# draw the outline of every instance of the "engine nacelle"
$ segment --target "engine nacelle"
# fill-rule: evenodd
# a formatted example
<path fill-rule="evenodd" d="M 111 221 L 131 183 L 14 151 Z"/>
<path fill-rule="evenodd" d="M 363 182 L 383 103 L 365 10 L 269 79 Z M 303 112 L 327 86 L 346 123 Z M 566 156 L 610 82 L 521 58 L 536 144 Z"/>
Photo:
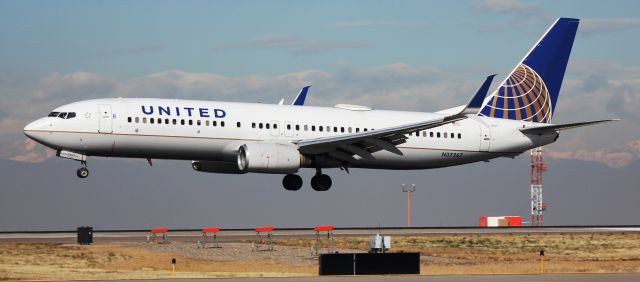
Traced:
<path fill-rule="evenodd" d="M 301 163 L 301 155 L 296 146 L 285 144 L 263 143 L 248 143 L 241 146 L 238 151 L 237 163 L 237 167 L 240 171 L 249 172 L 283 174 L 295 173 L 299 170 Z"/>
<path fill-rule="evenodd" d="M 237 165 L 233 162 L 213 161 L 192 161 L 192 168 L 197 171 L 202 172 L 212 173 L 231 174 L 243 174 L 247 172 L 239 170 Z"/>

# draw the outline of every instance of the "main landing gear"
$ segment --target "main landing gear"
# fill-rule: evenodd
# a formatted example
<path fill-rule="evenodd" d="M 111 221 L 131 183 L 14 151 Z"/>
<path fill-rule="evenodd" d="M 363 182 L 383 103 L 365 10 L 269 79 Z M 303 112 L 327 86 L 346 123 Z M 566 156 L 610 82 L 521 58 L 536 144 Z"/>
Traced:
<path fill-rule="evenodd" d="M 81 166 L 77 171 L 77 176 L 80 178 L 85 178 L 89 176 L 89 171 L 87 168 L 87 166 L 86 161 L 81 161 Z"/>
<path fill-rule="evenodd" d="M 316 191 L 325 191 L 329 190 L 332 185 L 332 181 L 329 175 L 323 174 L 320 169 L 316 169 L 316 175 L 311 178 L 311 184 L 312 188 Z M 303 183 L 302 179 L 299 175 L 295 174 L 287 174 L 283 179 L 282 183 L 285 189 L 291 191 L 296 191 L 301 188 Z"/>
<path fill-rule="evenodd" d="M 301 188 L 303 183 L 302 179 L 299 175 L 295 174 L 288 174 L 283 178 L 282 182 L 285 189 L 291 191 L 296 191 L 300 189 Z"/>

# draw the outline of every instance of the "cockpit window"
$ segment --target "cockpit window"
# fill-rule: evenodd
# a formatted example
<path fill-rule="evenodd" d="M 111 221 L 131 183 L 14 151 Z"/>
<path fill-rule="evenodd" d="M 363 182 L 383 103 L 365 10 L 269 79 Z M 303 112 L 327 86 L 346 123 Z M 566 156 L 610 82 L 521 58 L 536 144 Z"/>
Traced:
<path fill-rule="evenodd" d="M 64 119 L 69 119 L 77 117 L 75 112 L 52 112 L 47 116 L 50 117 L 58 117 Z"/>

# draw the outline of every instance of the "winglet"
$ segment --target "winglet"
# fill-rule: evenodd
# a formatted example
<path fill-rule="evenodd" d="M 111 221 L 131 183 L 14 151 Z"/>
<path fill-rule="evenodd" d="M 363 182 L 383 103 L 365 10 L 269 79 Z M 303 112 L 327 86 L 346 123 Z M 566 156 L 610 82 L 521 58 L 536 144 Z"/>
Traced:
<path fill-rule="evenodd" d="M 482 85 L 475 94 L 464 109 L 460 114 L 476 114 L 480 111 L 483 102 L 487 94 L 492 81 L 496 74 L 494 74 L 487 77 Z"/>
<path fill-rule="evenodd" d="M 304 104 L 308 90 L 311 86 L 312 85 L 310 85 L 302 88 L 298 95 L 296 97 L 291 105 L 301 106 L 304 105 Z"/>

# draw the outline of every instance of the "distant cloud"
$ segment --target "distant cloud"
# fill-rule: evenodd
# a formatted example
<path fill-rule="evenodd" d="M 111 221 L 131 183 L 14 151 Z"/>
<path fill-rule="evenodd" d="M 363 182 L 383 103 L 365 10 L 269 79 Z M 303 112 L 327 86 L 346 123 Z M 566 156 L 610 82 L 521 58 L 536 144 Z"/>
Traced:
<path fill-rule="evenodd" d="M 609 18 L 607 19 L 585 19 L 581 21 L 580 30 L 581 33 L 588 35 L 600 33 L 604 33 L 630 29 L 640 28 L 640 18 Z"/>
<path fill-rule="evenodd" d="M 602 163 L 612 167 L 624 167 L 635 161 L 640 160 L 640 140 L 637 140 L 620 146 L 616 146 L 593 151 L 589 150 L 581 149 L 561 151 L 551 150 L 545 150 L 544 154 L 555 159 L 574 159 L 586 161 L 593 161 Z"/>
<path fill-rule="evenodd" d="M 246 42 L 234 44 L 225 44 L 214 46 L 213 50 L 220 51 L 229 49 L 244 48 L 248 48 L 281 49 L 286 51 L 291 55 L 312 55 L 326 53 L 340 49 L 353 49 L 366 48 L 370 46 L 368 43 L 355 41 L 348 42 L 344 42 L 321 40 L 311 40 L 289 35 L 281 35 L 273 34 L 271 35 L 266 35 L 254 38 Z"/>
<path fill-rule="evenodd" d="M 338 22 L 330 23 L 329 26 L 334 27 L 357 28 L 362 27 L 385 28 L 408 28 L 425 27 L 429 27 L 431 23 L 419 21 L 385 21 L 365 20 L 362 21 L 354 21 Z"/>
<path fill-rule="evenodd" d="M 516 0 L 480 0 L 472 4 L 472 9 L 476 12 L 486 14 L 497 14 L 520 13 L 535 13 L 540 11 L 539 5 L 526 3 Z"/>
<path fill-rule="evenodd" d="M 282 98 L 291 99 L 303 85 L 315 84 L 308 98 L 309 105 L 330 106 L 339 103 L 361 104 L 380 109 L 435 111 L 463 104 L 477 90 L 480 80 L 460 79 L 458 75 L 429 65 L 418 66 L 396 63 L 367 68 L 355 68 L 344 64 L 331 72 L 311 70 L 273 75 L 226 76 L 214 73 L 197 73 L 180 70 L 171 70 L 123 80 L 100 74 L 88 72 L 77 72 L 66 74 L 53 73 L 33 83 L 32 89 L 16 99 L 9 99 L 0 105 L 0 112 L 3 117 L 0 129 L 0 158 L 28 161 L 38 161 L 54 155 L 41 147 L 23 143 L 22 129 L 28 122 L 44 115 L 57 106 L 79 100 L 101 97 L 147 97 L 275 103 Z M 572 77 L 565 79 L 554 122 L 569 122 L 607 118 L 621 117 L 625 121 L 595 128 L 588 127 L 563 133 L 561 140 L 552 146 L 556 158 L 571 158 L 604 162 L 612 166 L 623 166 L 637 159 L 639 155 L 630 148 L 638 148 L 637 144 L 609 149 L 598 149 L 614 142 L 620 144 L 640 139 L 640 114 L 637 110 L 640 105 L 640 69 L 618 64 L 596 61 L 578 61 L 572 62 L 568 72 Z M 267 45 L 283 40 L 276 38 L 262 38 L 254 43 Z M 611 134 L 615 134 L 615 141 L 610 138 Z"/>
<path fill-rule="evenodd" d="M 515 29 L 534 32 L 529 28 L 536 26 L 552 23 L 555 18 L 538 5 L 516 0 L 479 0 L 472 3 L 470 7 L 473 12 L 477 14 L 489 16 L 495 19 L 490 21 L 473 18 L 458 23 L 462 26 L 472 28 L 480 32 L 498 32 Z M 535 34 L 537 35 L 540 31 L 536 29 Z"/>
<path fill-rule="evenodd" d="M 26 138 L 18 144 L 13 144 L 12 147 L 16 147 L 17 152 L 14 152 L 15 155 L 11 156 L 9 159 L 20 162 L 37 163 L 42 162 L 51 157 L 55 156 L 56 152 L 53 150 L 46 147 L 40 145 L 34 141 Z"/>

